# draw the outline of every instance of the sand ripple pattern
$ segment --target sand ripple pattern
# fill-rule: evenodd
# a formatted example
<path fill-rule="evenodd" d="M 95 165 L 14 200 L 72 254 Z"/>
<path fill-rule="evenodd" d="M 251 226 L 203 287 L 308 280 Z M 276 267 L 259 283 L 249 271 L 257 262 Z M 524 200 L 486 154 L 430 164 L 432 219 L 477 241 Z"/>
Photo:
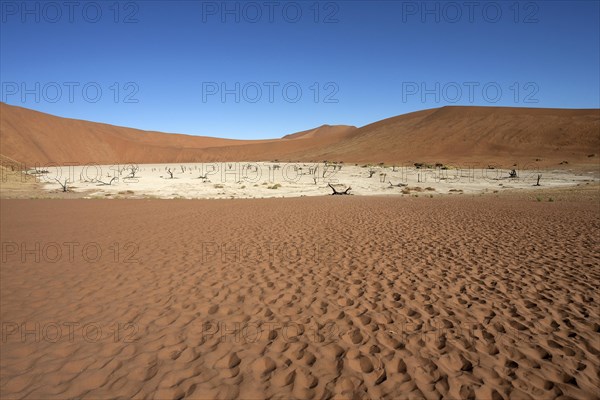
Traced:
<path fill-rule="evenodd" d="M 573 199 L 541 204 L 525 198 L 342 198 L 326 197 L 276 200 L 186 201 L 1 201 L 2 242 L 26 243 L 29 249 L 52 242 L 96 243 L 104 252 L 98 262 L 63 257 L 56 262 L 5 254 L 0 271 L 2 328 L 0 398 L 18 398 L 255 399 L 385 398 L 511 399 L 598 398 L 600 335 L 597 292 L 600 280 L 600 217 L 596 202 Z M 120 245 L 116 260 L 110 245 Z M 134 252 L 135 263 L 123 262 Z M 70 338 L 65 323 L 74 328 Z M 56 336 L 56 325 L 61 326 L 61 337 Z M 131 241 L 138 249 L 124 248 Z"/>

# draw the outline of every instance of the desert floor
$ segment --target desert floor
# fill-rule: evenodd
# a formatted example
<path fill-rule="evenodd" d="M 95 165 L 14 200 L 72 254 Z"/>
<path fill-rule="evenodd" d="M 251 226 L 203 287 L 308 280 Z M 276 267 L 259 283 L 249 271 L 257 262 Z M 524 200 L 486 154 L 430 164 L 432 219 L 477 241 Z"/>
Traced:
<path fill-rule="evenodd" d="M 598 398 L 600 338 L 598 288 L 600 281 L 600 191 L 595 183 L 568 189 L 542 189 L 533 193 L 403 197 L 332 196 L 279 199 L 196 200 L 1 200 L 2 261 L 0 265 L 0 318 L 2 323 L 0 398 L 157 398 L 273 398 L 505 398 Z"/>

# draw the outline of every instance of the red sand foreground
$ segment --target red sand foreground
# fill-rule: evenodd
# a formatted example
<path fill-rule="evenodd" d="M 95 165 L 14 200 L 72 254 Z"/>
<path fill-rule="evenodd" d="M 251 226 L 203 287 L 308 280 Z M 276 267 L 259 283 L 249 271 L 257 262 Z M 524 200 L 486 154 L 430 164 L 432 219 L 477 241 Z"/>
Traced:
<path fill-rule="evenodd" d="M 552 193 L 538 201 L 529 194 L 474 197 L 400 198 L 331 197 L 263 200 L 200 201 L 172 200 L 1 200 L 2 263 L 0 267 L 2 332 L 0 398 L 192 398 L 470 398 L 598 398 L 600 322 L 597 291 L 600 280 L 599 197 L 597 188 L 585 191 Z"/>

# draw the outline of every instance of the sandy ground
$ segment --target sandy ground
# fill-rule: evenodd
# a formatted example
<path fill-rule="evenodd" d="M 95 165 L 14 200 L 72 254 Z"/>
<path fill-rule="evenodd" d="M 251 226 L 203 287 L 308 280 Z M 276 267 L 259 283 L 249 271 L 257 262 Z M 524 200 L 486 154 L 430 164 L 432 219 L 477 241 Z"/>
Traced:
<path fill-rule="evenodd" d="M 22 398 L 191 398 L 449 398 L 598 398 L 600 321 L 597 290 L 600 282 L 599 186 L 585 185 L 570 190 L 543 188 L 536 195 L 500 193 L 485 196 L 389 197 L 336 196 L 281 199 L 195 200 L 0 200 L 2 246 L 0 317 L 2 325 L 0 391 L 1 399 Z"/>
<path fill-rule="evenodd" d="M 309 163 L 228 162 L 193 164 L 170 164 L 55 166 L 37 169 L 48 173 L 23 175 L 21 179 L 26 182 L 37 182 L 49 193 L 60 193 L 61 187 L 57 181 L 66 182 L 69 190 L 86 198 L 184 198 L 188 199 L 251 198 L 318 196 L 333 193 L 328 184 L 332 183 L 341 189 L 351 187 L 350 193 L 362 196 L 464 194 L 495 193 L 508 190 L 534 190 L 543 188 L 566 187 L 593 182 L 600 182 L 600 172 L 599 168 L 577 169 L 535 169 L 535 162 L 518 169 L 518 177 L 513 179 L 509 177 L 510 169 L 489 169 L 473 164 L 427 168 L 416 168 L 412 166 L 382 166 Z M 538 175 L 541 175 L 540 186 L 535 186 Z"/>

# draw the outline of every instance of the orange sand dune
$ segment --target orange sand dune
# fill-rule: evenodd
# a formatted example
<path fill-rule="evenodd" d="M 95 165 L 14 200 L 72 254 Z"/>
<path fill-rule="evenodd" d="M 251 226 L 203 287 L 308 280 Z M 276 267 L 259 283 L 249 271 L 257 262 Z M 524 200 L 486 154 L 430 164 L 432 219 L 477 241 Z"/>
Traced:
<path fill-rule="evenodd" d="M 348 126 L 325 126 L 269 140 L 237 140 L 144 131 L 98 123 L 62 118 L 22 108 L 0 103 L 0 126 L 1 154 L 28 164 L 69 163 L 140 163 L 230 161 L 261 161 L 278 159 L 284 161 L 317 161 L 328 160 L 358 163 L 459 162 L 499 163 L 530 162 L 540 158 L 542 165 L 554 165 L 566 160 L 571 164 L 596 164 L 600 145 L 600 110 L 537 109 L 492 107 L 446 107 L 411 113 L 384 120 L 359 128 Z"/>
<path fill-rule="evenodd" d="M 304 132 L 314 140 L 292 140 L 284 139 L 262 140 L 237 140 L 208 137 L 145 131 L 99 123 L 63 118 L 27 109 L 0 103 L 0 138 L 2 146 L 1 154 L 16 160 L 30 164 L 65 163 L 83 164 L 94 163 L 137 163 L 188 162 L 214 161 L 222 157 L 228 161 L 245 160 L 264 160 L 269 157 L 276 158 L 281 154 L 285 155 L 292 148 L 301 151 L 308 150 L 339 140 L 345 133 L 356 128 L 343 126 L 325 126 Z"/>
<path fill-rule="evenodd" d="M 445 107 L 403 115 L 380 121 L 354 131 L 349 139 L 330 148 L 323 149 L 319 154 L 320 158 L 351 160 L 355 162 L 371 162 L 376 161 L 389 163 L 401 161 L 452 162 L 468 161 L 494 163 L 533 161 L 538 158 L 547 163 L 554 163 L 566 160 L 572 163 L 590 163 L 588 155 L 597 153 L 600 148 L 600 110 L 535 109 L 496 107 Z"/>

